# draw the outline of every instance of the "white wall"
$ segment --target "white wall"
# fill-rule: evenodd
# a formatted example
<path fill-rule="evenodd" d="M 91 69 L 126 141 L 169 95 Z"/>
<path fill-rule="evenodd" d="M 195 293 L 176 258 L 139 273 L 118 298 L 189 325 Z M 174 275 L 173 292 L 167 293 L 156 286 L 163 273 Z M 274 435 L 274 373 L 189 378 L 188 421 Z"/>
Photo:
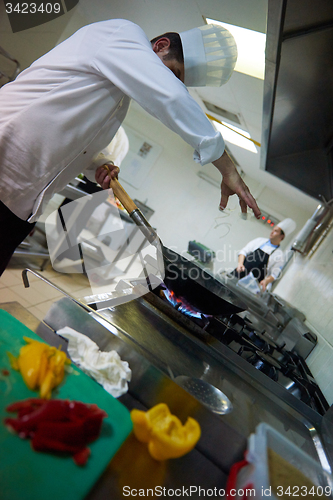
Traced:
<path fill-rule="evenodd" d="M 329 403 L 333 404 L 333 252 L 333 230 L 331 230 L 315 252 L 310 258 L 297 255 L 294 261 L 276 288 L 274 292 L 291 303 L 306 315 L 308 326 L 314 330 L 318 337 L 318 344 L 307 360 L 310 369 Z"/>
<path fill-rule="evenodd" d="M 209 247 L 216 252 L 218 258 L 215 264 L 215 272 L 235 265 L 237 261 L 237 252 L 250 240 L 259 236 L 269 236 L 270 228 L 249 215 L 247 220 L 241 220 L 237 197 L 230 198 L 226 212 L 222 213 L 218 210 L 220 198 L 220 189 L 198 177 L 197 173 L 202 170 L 215 180 L 220 180 L 220 173 L 210 164 L 203 167 L 193 161 L 193 149 L 157 120 L 140 111 L 138 105 L 132 103 L 130 110 L 124 122 L 125 130 L 127 125 L 148 140 L 153 140 L 162 146 L 163 150 L 146 179 L 146 183 L 137 190 L 120 177 L 129 194 L 150 206 L 155 212 L 150 222 L 157 230 L 164 244 L 181 253 L 187 250 L 188 241 L 193 239 Z M 308 211 L 295 206 L 290 199 L 285 198 L 282 193 L 277 193 L 246 176 L 245 181 L 249 186 L 260 207 L 271 215 L 279 218 L 292 217 L 300 229 L 313 211 L 313 204 L 310 198 Z M 285 249 L 288 245 L 290 238 L 284 244 Z"/>

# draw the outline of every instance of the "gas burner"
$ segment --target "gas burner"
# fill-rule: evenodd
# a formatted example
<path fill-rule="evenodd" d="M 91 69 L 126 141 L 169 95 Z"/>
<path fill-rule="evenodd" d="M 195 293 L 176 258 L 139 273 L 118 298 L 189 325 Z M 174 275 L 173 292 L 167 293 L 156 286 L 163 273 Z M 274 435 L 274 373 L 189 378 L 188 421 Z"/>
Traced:
<path fill-rule="evenodd" d="M 274 381 L 278 381 L 278 371 L 281 367 L 280 363 L 279 363 L 273 358 L 270 355 L 257 350 L 253 350 L 252 348 L 243 346 L 239 349 L 238 354 L 248 361 L 252 365 L 257 369 L 265 374 Z"/>
<path fill-rule="evenodd" d="M 273 341 L 266 336 L 266 338 L 262 333 L 256 332 L 253 330 L 249 330 L 248 327 L 244 327 L 243 331 L 243 335 L 245 335 L 261 350 L 265 352 L 270 353 L 274 352 L 274 350 L 279 350 L 279 346 Z"/>
<path fill-rule="evenodd" d="M 177 297 L 174 292 L 166 288 L 161 288 L 160 293 L 161 298 L 165 298 L 174 308 L 185 315 L 190 317 L 195 320 L 196 319 L 201 320 L 203 323 L 202 327 L 205 329 L 208 325 L 210 316 L 199 311 L 192 306 L 182 297 Z"/>

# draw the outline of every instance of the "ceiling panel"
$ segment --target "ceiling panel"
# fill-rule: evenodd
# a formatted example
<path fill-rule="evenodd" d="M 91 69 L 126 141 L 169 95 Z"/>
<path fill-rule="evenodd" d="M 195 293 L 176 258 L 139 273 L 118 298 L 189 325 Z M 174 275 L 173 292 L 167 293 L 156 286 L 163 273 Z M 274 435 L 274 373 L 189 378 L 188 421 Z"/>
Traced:
<path fill-rule="evenodd" d="M 264 84 L 263 80 L 262 80 L 242 74 L 243 73 L 234 72 L 233 76 L 232 87 L 232 92 L 234 96 L 236 101 L 242 110 L 246 109 L 255 113 L 261 112 L 263 104 L 263 96 Z"/>
<path fill-rule="evenodd" d="M 235 113 L 239 110 L 237 101 L 233 92 L 232 91 L 232 82 L 234 81 L 234 77 L 235 73 L 234 72 L 229 82 L 221 87 L 199 87 L 195 89 L 198 95 L 204 100 L 211 102 L 220 107 L 230 109 L 230 111 Z M 189 92 L 192 92 L 191 88 Z"/>
<path fill-rule="evenodd" d="M 203 24 L 202 15 L 195 0 L 182 0 L 177 2 L 173 0 L 114 0 L 110 1 L 104 0 L 87 0 L 80 0 L 78 9 L 90 22 L 94 22 L 111 18 L 123 18 L 131 20 L 141 26 L 150 39 L 167 31 L 182 31 Z"/>

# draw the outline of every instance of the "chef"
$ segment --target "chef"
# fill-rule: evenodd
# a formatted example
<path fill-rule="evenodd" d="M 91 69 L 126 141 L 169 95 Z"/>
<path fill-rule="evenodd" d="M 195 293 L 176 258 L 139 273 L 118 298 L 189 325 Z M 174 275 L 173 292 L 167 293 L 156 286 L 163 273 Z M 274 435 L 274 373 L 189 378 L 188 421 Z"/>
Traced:
<path fill-rule="evenodd" d="M 291 219 L 287 218 L 275 225 L 271 231 L 269 239 L 265 238 L 257 238 L 251 241 L 239 252 L 238 261 L 238 267 L 232 272 L 236 277 L 240 279 L 246 276 L 251 272 L 258 281 L 261 288 L 264 292 L 279 276 L 284 263 L 284 253 L 280 248 L 280 244 L 286 236 L 290 234 L 295 230 L 296 226 L 295 222 Z"/>
<path fill-rule="evenodd" d="M 84 27 L 36 61 L 13 81 L 0 88 L 0 225 L 2 234 L 0 250 L 0 275 L 5 268 L 15 248 L 30 232 L 34 223 L 51 197 L 81 172 L 105 188 L 109 186 L 109 179 L 101 163 L 90 170 L 92 159 L 109 144 L 125 117 L 132 98 L 147 111 L 180 136 L 194 148 L 194 160 L 202 165 L 212 162 L 222 174 L 220 209 L 225 208 L 229 196 L 237 193 L 243 213 L 249 206 L 259 218 L 260 212 L 256 203 L 224 149 L 223 137 L 214 128 L 187 90 L 186 86 L 223 85 L 231 76 L 237 57 L 237 49 L 232 35 L 220 26 L 208 25 L 181 33 L 164 34 L 150 42 L 140 27 L 127 20 L 118 19 L 99 22 Z M 119 170 L 115 165 L 111 171 L 111 176 L 116 177 Z"/>

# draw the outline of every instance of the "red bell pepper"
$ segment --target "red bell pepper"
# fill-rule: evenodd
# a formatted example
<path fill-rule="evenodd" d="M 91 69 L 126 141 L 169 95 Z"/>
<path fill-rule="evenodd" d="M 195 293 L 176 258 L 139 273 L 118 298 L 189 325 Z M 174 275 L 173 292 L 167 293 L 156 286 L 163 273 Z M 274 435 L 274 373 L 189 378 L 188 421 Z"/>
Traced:
<path fill-rule="evenodd" d="M 87 444 L 97 439 L 99 435 L 103 419 L 108 415 L 96 405 L 87 405 L 80 402 L 64 400 L 47 400 L 32 398 L 27 400 L 21 401 L 8 406 L 6 411 L 19 413 L 17 418 L 5 418 L 5 424 L 15 430 L 21 438 L 32 438 L 32 448 L 37 451 L 56 452 L 62 452 L 71 454 L 78 465 L 84 465 L 89 457 L 90 451 Z"/>

